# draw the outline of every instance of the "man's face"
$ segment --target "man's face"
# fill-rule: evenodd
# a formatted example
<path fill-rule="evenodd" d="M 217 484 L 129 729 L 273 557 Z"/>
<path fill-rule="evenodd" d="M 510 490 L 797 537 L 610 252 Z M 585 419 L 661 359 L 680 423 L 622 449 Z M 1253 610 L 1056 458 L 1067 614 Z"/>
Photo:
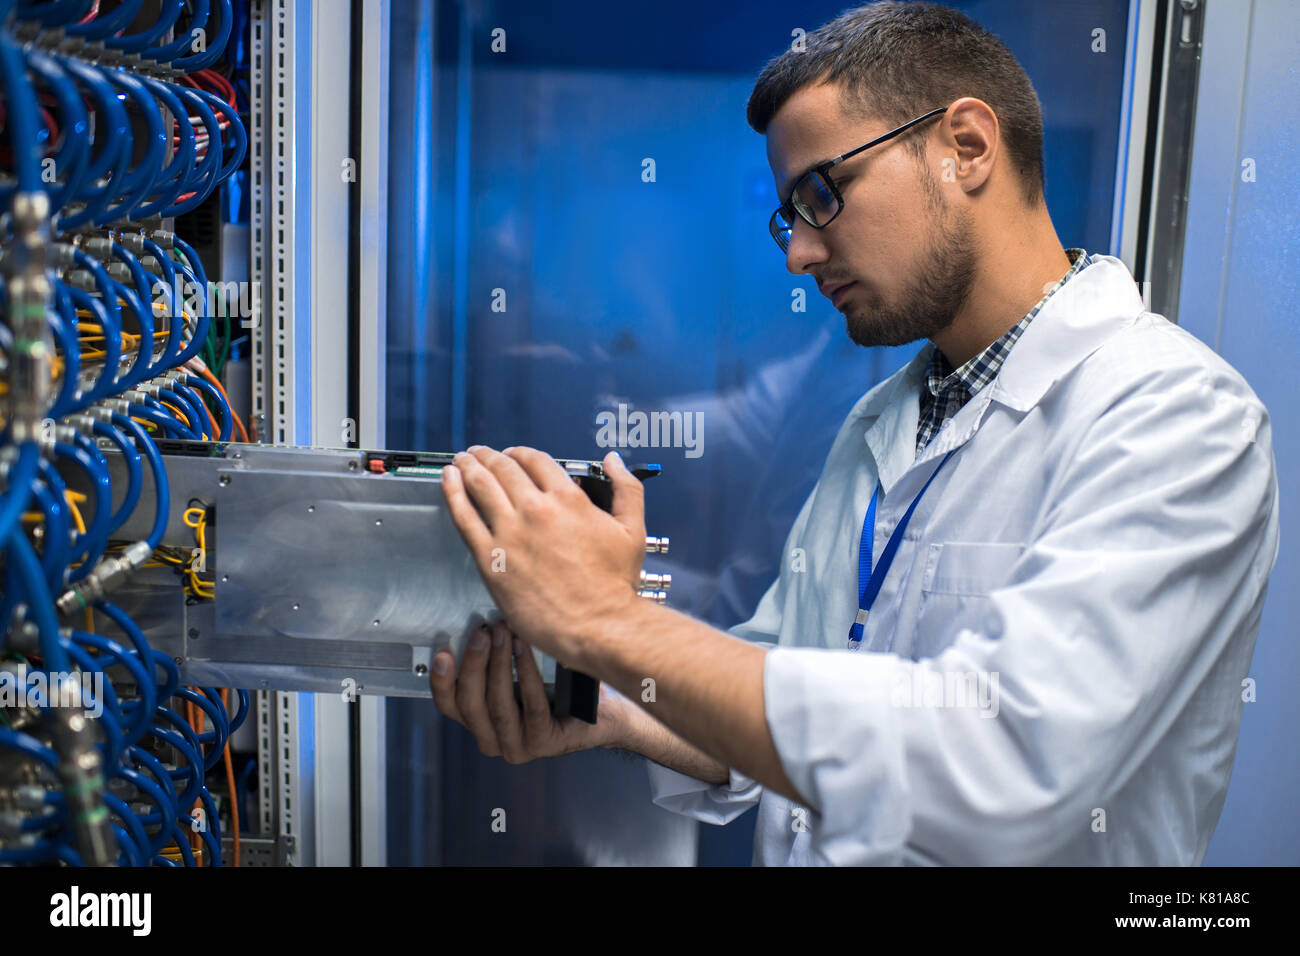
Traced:
<path fill-rule="evenodd" d="M 844 199 L 844 208 L 825 228 L 818 230 L 796 216 L 787 256 L 787 268 L 794 274 L 811 274 L 845 318 L 849 337 L 861 346 L 899 346 L 932 336 L 950 325 L 974 281 L 976 254 L 969 212 L 950 206 L 927 163 L 920 162 L 903 141 L 909 136 L 929 136 L 940 116 L 832 167 L 830 175 Z M 767 152 L 781 201 L 787 199 L 795 179 L 812 166 L 849 151 L 893 128 L 875 120 L 854 119 L 843 113 L 838 85 L 824 84 L 799 89 L 783 106 L 767 128 Z"/>

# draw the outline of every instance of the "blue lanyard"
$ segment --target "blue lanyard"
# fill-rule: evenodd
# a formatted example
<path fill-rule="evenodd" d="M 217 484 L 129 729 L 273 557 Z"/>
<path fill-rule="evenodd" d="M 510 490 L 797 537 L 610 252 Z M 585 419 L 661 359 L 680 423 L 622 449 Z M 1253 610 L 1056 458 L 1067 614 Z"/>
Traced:
<path fill-rule="evenodd" d="M 853 651 L 860 649 L 864 634 L 864 627 L 870 610 L 880 590 L 903 536 L 904 531 L 921 498 L 943 466 L 957 449 L 953 449 L 943 459 L 917 495 L 893 532 L 882 555 L 880 563 L 873 569 L 871 567 L 876 507 L 880 486 L 877 482 L 863 525 L 860 542 L 859 557 L 858 586 L 860 595 L 857 614 L 849 632 L 847 649 Z"/>

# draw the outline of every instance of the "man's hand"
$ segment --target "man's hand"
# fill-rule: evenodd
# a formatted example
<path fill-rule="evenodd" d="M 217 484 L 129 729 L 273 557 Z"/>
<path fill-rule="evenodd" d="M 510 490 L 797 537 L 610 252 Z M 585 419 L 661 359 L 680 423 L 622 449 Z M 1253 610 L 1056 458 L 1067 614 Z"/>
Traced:
<path fill-rule="evenodd" d="M 583 634 L 601 630 L 601 623 L 618 619 L 639 602 L 636 592 L 645 551 L 644 497 L 641 483 L 612 451 L 604 460 L 605 472 L 613 486 L 612 510 L 608 514 L 595 505 L 556 461 L 536 449 L 520 447 L 501 452 L 475 445 L 469 452 L 461 452 L 443 472 L 442 486 L 451 517 L 461 533 L 496 604 L 517 633 L 559 661 L 580 671 Z"/>
<path fill-rule="evenodd" d="M 499 622 L 477 630 L 464 648 L 459 677 L 452 653 L 442 650 L 435 657 L 430 681 L 434 699 L 440 712 L 471 730 L 483 755 L 503 757 L 508 763 L 516 764 L 590 748 L 624 746 L 630 710 L 635 706 L 603 684 L 595 726 L 573 717 L 557 720 L 550 712 L 542 678 L 530 648 L 512 634 L 507 623 Z M 517 668 L 522 702 L 517 702 L 513 694 L 512 658 Z"/>

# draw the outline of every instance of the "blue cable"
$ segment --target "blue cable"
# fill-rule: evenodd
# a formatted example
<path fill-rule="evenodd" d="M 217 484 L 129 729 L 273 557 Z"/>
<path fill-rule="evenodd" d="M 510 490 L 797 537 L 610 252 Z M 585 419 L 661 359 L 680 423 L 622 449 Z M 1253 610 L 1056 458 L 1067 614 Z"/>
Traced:
<path fill-rule="evenodd" d="M 120 714 L 120 704 L 110 682 L 104 674 L 105 700 L 101 701 L 91 692 L 83 697 L 83 706 L 89 710 L 101 710 L 96 719 L 104 733 L 104 762 L 106 766 L 116 765 L 124 748 L 123 737 L 118 718 Z M 75 662 L 82 672 L 104 673 L 93 657 L 73 642 L 61 638 L 64 649 L 70 659 Z M 112 707 L 108 706 L 111 694 Z"/>
<path fill-rule="evenodd" d="M 197 759 L 194 766 L 202 768 L 199 780 L 201 786 L 206 773 L 215 767 L 221 756 L 221 752 L 215 748 L 205 755 L 202 741 L 198 732 L 173 709 L 165 705 L 159 704 L 156 713 L 174 725 L 193 750 Z M 174 695 L 185 699 L 186 687 L 178 687 Z M 172 771 L 174 776 L 177 771 Z"/>
<path fill-rule="evenodd" d="M 105 37 L 104 41 L 107 46 L 116 48 L 128 53 L 139 53 L 155 43 L 170 30 L 179 18 L 185 7 L 185 0 L 163 0 L 163 11 L 153 26 L 138 34 Z"/>
<path fill-rule="evenodd" d="M 104 359 L 94 385 L 75 402 L 74 410 L 83 410 L 109 394 L 115 384 L 117 363 L 121 360 L 121 331 L 113 326 L 108 311 L 100 299 L 78 288 L 64 285 L 75 309 L 84 309 L 92 313 L 93 318 L 104 332 Z M 77 328 L 81 327 L 81 321 L 78 317 Z"/>
<path fill-rule="evenodd" d="M 204 769 L 211 770 L 221 758 L 228 736 L 229 729 L 228 724 L 219 706 L 220 702 L 218 697 L 216 708 L 206 694 L 199 694 L 183 686 L 176 690 L 176 696 L 193 703 L 201 708 L 212 721 L 215 729 L 210 732 L 196 732 L 196 739 L 200 746 L 206 743 L 214 744 L 213 752 L 204 760 L 212 760 L 211 764 Z"/>
<path fill-rule="evenodd" d="M 176 803 L 178 796 L 172 779 L 156 756 L 141 747 L 135 745 L 129 749 L 128 755 L 139 764 L 140 768 L 148 772 L 151 778 L 155 781 L 165 797 L 164 802 L 169 805 L 168 819 L 173 819 L 176 815 Z"/>
<path fill-rule="evenodd" d="M 175 59 L 170 64 L 172 68 L 187 73 L 192 73 L 210 66 L 220 58 L 231 35 L 233 20 L 231 4 L 230 0 L 218 0 L 220 7 L 219 24 L 217 36 L 203 52 Z"/>
<path fill-rule="evenodd" d="M 26 53 L 27 66 L 44 80 L 54 94 L 59 106 L 62 144 L 53 156 L 54 168 L 62 174 L 64 185 L 50 190 L 51 212 L 57 211 L 80 191 L 89 160 L 89 119 L 81 96 L 75 84 L 64 72 L 55 59 L 36 49 L 28 49 Z"/>
<path fill-rule="evenodd" d="M 123 501 L 112 517 L 110 524 L 110 533 L 118 531 L 133 513 L 139 502 L 143 480 L 141 455 L 118 429 L 99 421 L 95 421 L 92 428 L 93 434 L 107 438 L 115 444 L 121 455 L 127 470 L 127 485 Z"/>
<path fill-rule="evenodd" d="M 74 558 L 84 556 L 82 564 L 71 572 L 69 580 L 74 582 L 84 579 L 90 572 L 107 544 L 112 509 L 111 502 L 111 480 L 106 462 L 94 444 L 86 436 L 76 433 L 75 437 L 83 440 L 72 445 L 56 441 L 54 445 L 55 456 L 75 462 L 89 477 L 95 501 L 95 512 L 85 534 L 81 535 L 73 550 Z M 86 446 L 94 450 L 93 456 Z"/>
<path fill-rule="evenodd" d="M 169 486 L 165 468 L 157 447 L 140 425 L 127 416 L 114 412 L 111 419 L 113 425 L 130 436 L 149 464 L 154 481 L 155 503 L 155 519 L 153 527 L 147 540 L 151 550 L 157 549 L 161 542 L 166 529 L 170 509 Z"/>
<path fill-rule="evenodd" d="M 123 821 L 128 831 L 132 842 L 137 852 L 133 865 L 145 865 L 150 853 L 150 845 L 148 835 L 138 817 L 125 802 L 112 794 L 104 793 L 104 800 L 106 807 Z"/>
<path fill-rule="evenodd" d="M 112 255 L 126 266 L 131 276 L 137 300 L 131 307 L 141 306 L 136 316 L 139 321 L 141 341 L 136 361 L 131 373 L 136 383 L 156 376 L 166 369 L 161 361 L 154 360 L 156 326 L 153 308 L 153 296 L 156 289 L 161 289 L 168 298 L 165 307 L 169 314 L 172 310 L 171 289 L 163 289 L 161 280 L 147 272 L 137 258 L 121 244 L 114 242 L 111 246 Z M 139 372 L 139 378 L 135 378 L 137 366 L 142 359 L 145 364 Z"/>
<path fill-rule="evenodd" d="M 222 164 L 223 140 L 219 121 L 213 111 L 208 105 L 203 91 L 176 86 L 173 92 L 198 114 L 207 131 L 208 141 L 205 153 L 195 173 L 195 177 L 187 186 L 195 195 L 167 207 L 161 214 L 165 217 L 174 217 L 184 215 L 201 205 L 220 181 Z"/>
<path fill-rule="evenodd" d="M 116 295 L 124 301 L 128 309 L 135 319 L 141 342 L 135 358 L 126 373 L 118 378 L 117 387 L 119 391 L 131 388 L 148 378 L 152 377 L 152 349 L 145 347 L 144 343 L 152 342 L 154 327 L 151 313 L 145 309 L 134 289 L 112 280 Z"/>
<path fill-rule="evenodd" d="M 232 735 L 239 730 L 245 721 L 248 715 L 251 702 L 249 692 L 244 689 L 237 689 L 237 694 L 240 704 L 240 709 L 238 713 L 238 718 L 231 723 L 231 733 Z"/>
<path fill-rule="evenodd" d="M 97 314 L 105 337 L 105 357 L 104 370 L 95 386 L 86 396 L 87 401 L 95 402 L 118 390 L 117 368 L 120 361 L 122 323 L 120 307 L 118 303 L 117 284 L 108 274 L 103 265 L 82 250 L 78 248 L 73 251 L 74 264 L 90 274 L 99 294 L 98 300 L 77 289 L 71 290 L 75 301 L 98 302 L 103 314 Z M 93 305 L 90 310 L 96 311 Z"/>
<path fill-rule="evenodd" d="M 148 644 L 142 632 L 132 619 L 117 606 L 106 600 L 101 600 L 94 606 L 116 624 L 126 635 L 150 679 L 142 685 L 144 692 L 140 704 L 151 719 L 158 698 L 164 695 L 168 696 L 180 677 L 171 658 L 153 650 Z M 160 657 L 167 663 L 163 670 L 167 673 L 169 682 L 163 689 L 159 689 L 152 669 Z"/>
<path fill-rule="evenodd" d="M 236 110 L 226 101 L 206 90 L 194 90 L 199 96 L 208 101 L 214 111 L 222 113 L 228 120 L 230 133 L 234 134 L 235 142 L 231 157 L 222 168 L 218 179 L 225 181 L 241 164 L 247 149 L 247 134 Z"/>
<path fill-rule="evenodd" d="M 155 724 L 150 727 L 150 735 L 174 747 L 185 764 L 166 771 L 175 781 L 184 778 L 186 782 L 184 789 L 178 792 L 176 803 L 180 807 L 191 807 L 203 785 L 204 768 L 202 758 L 197 752 L 197 741 L 192 742 L 193 730 L 171 710 L 160 704 L 155 713 L 176 725 L 180 733 Z"/>
<path fill-rule="evenodd" d="M 184 866 L 192 868 L 196 866 L 194 858 L 184 831 L 179 824 L 180 820 L 185 820 L 187 826 L 192 822 L 192 818 L 185 816 L 173 821 L 172 826 L 173 838 L 178 847 Z"/>
<path fill-rule="evenodd" d="M 150 853 L 156 853 L 164 847 L 168 841 L 168 830 L 167 821 L 174 819 L 176 812 L 175 804 L 169 798 L 165 790 L 138 770 L 124 766 L 115 766 L 112 771 L 112 775 L 129 782 L 158 806 L 162 821 L 159 831 L 150 838 L 147 845 Z M 148 826 L 149 817 L 138 820 L 142 827 Z"/>
<path fill-rule="evenodd" d="M 174 367 L 181 350 L 181 338 L 184 327 L 184 296 L 182 287 L 177 283 L 177 270 L 171 258 L 157 243 L 146 239 L 143 246 L 160 264 L 169 293 L 170 313 L 168 317 L 168 336 L 165 348 L 159 363 L 164 368 Z"/>
<path fill-rule="evenodd" d="M 147 128 L 144 152 L 129 170 L 124 184 L 125 196 L 117 206 L 111 206 L 95 218 L 96 225 L 102 227 L 129 216 L 132 210 L 153 192 L 153 184 L 164 166 L 167 149 L 171 142 L 170 130 L 164 132 L 161 114 L 154 99 L 143 84 L 132 75 L 121 71 L 110 71 L 105 74 L 108 81 L 127 95 L 137 108 L 137 113 Z"/>
<path fill-rule="evenodd" d="M 208 789 L 203 787 L 200 793 L 200 798 L 203 804 L 207 820 L 207 826 L 201 829 L 200 837 L 208 848 L 210 866 L 220 867 L 222 863 L 220 818 L 213 799 Z"/>
<path fill-rule="evenodd" d="M 53 0 L 39 5 L 21 1 L 18 6 L 18 15 L 26 19 L 35 19 L 44 26 L 55 27 L 82 19 L 91 11 L 94 0 Z"/>
<path fill-rule="evenodd" d="M 23 732 L 6 727 L 0 726 L 0 748 L 8 748 L 35 760 L 43 764 L 51 770 L 57 772 L 58 768 L 58 757 L 54 751 L 36 738 Z"/>
<path fill-rule="evenodd" d="M 59 640 L 58 625 L 51 593 L 31 545 L 22 531 L 10 531 L 6 548 L 9 561 L 16 565 L 19 579 L 26 592 L 27 615 L 29 620 L 34 619 L 38 629 L 38 636 L 44 668 L 51 672 L 66 672 L 70 670 L 69 661 Z"/>
<path fill-rule="evenodd" d="M 40 135 L 42 128 L 35 92 L 27 78 L 22 52 L 3 25 L 11 3 L 0 4 L 0 74 L 6 94 L 6 123 L 17 176 L 18 190 L 25 193 L 44 192 L 41 178 Z"/>
<path fill-rule="evenodd" d="M 137 208 L 131 215 L 132 220 L 145 219 L 157 214 L 174 203 L 185 190 L 196 163 L 196 139 L 188 112 L 168 84 L 143 76 L 142 80 L 154 96 L 161 101 L 179 130 L 180 142 L 174 146 L 172 159 L 155 180 L 155 188 L 159 190 L 159 197 Z M 175 179 L 174 186 L 163 188 L 165 184 Z"/>
<path fill-rule="evenodd" d="M 139 848 L 132 836 L 123 827 L 113 824 L 112 829 L 121 851 L 116 866 L 142 866 Z"/>
<path fill-rule="evenodd" d="M 224 441 L 233 441 L 233 418 L 230 406 L 226 399 L 218 389 L 209 382 L 197 375 L 190 375 L 188 384 L 197 388 L 205 394 L 216 408 L 220 422 L 220 433 L 217 440 Z"/>
<path fill-rule="evenodd" d="M 146 668 L 145 662 L 118 643 L 96 634 L 73 629 L 72 637 L 75 642 L 97 650 L 101 658 L 109 657 L 115 660 L 130 672 L 139 688 L 152 683 L 152 679 Z M 138 714 L 129 730 L 124 729 L 125 746 L 130 746 L 139 742 L 145 734 L 152 712 L 141 707 L 136 707 L 132 713 Z"/>
<path fill-rule="evenodd" d="M 18 460 L 11 466 L 8 477 L 8 491 L 0 501 L 0 545 L 8 540 L 9 535 L 19 524 L 21 517 L 27 510 L 33 483 L 35 482 L 41 458 L 37 444 L 29 441 L 20 445 Z"/>
<path fill-rule="evenodd" d="M 173 393 L 185 399 L 193 408 L 200 426 L 199 431 L 210 434 L 210 440 L 219 440 L 219 434 L 213 434 L 212 423 L 207 412 L 207 407 L 200 396 L 186 383 L 179 380 L 174 380 L 170 387 Z"/>
<path fill-rule="evenodd" d="M 67 289 L 61 281 L 56 279 L 52 281 L 54 308 L 47 311 L 46 316 L 64 361 L 64 367 L 58 392 L 47 417 L 58 420 L 76 409 L 78 381 L 80 372 L 80 346 L 76 336 L 77 320 L 75 308 Z"/>
<path fill-rule="evenodd" d="M 184 413 L 191 423 L 191 431 L 195 440 L 204 440 L 210 423 L 202 403 L 193 392 L 176 381 L 172 381 L 166 387 L 160 386 L 160 396 L 169 396 Z"/>
<path fill-rule="evenodd" d="M 129 407 L 130 416 L 144 420 L 160 427 L 168 438 L 193 438 L 187 427 L 182 427 L 168 412 L 161 412 L 151 407 L 142 406 L 131 403 Z"/>
<path fill-rule="evenodd" d="M 191 282 L 201 294 L 197 296 L 198 303 L 198 312 L 195 330 L 188 345 L 176 359 L 175 365 L 181 365 L 197 355 L 208 335 L 209 323 L 207 308 L 208 282 L 200 258 L 192 247 L 179 237 L 175 237 L 173 243 L 176 250 L 180 252 L 185 261 L 182 271 L 187 272 L 187 280 Z"/>
<path fill-rule="evenodd" d="M 38 482 L 33 489 L 43 511 L 45 533 L 43 546 L 42 565 L 51 592 L 61 591 L 65 584 L 64 572 L 69 562 L 70 540 L 70 521 L 63 502 L 57 500 L 46 485 Z"/>
<path fill-rule="evenodd" d="M 178 31 L 179 37 L 168 44 L 148 48 L 141 51 L 141 57 L 167 63 L 179 58 L 185 50 L 191 47 L 195 38 L 193 33 L 197 30 L 206 37 L 206 26 L 209 14 L 209 0 L 190 0 L 191 10 L 186 30 Z"/>
<path fill-rule="evenodd" d="M 130 25 L 142 7 L 144 0 L 124 0 L 109 14 L 99 16 L 85 23 L 75 23 L 64 27 L 65 33 L 71 36 L 79 36 L 92 41 L 112 36 Z"/>
<path fill-rule="evenodd" d="M 94 221 L 117 195 L 128 172 L 129 162 L 134 150 L 133 132 L 129 118 L 115 91 L 98 69 L 72 58 L 58 57 L 58 62 L 80 82 L 95 105 L 95 141 L 92 145 L 90 165 L 85 173 L 83 191 L 73 198 L 87 204 L 85 209 L 69 215 L 57 217 L 57 228 L 66 233 Z M 109 179 L 102 187 L 87 187 L 107 175 Z M 93 146 L 101 146 L 99 156 L 94 155 Z"/>
<path fill-rule="evenodd" d="M 0 549 L 6 545 L 11 534 L 17 530 L 17 536 L 25 538 L 21 531 L 20 518 L 28 509 L 35 485 L 37 475 L 42 467 L 50 467 L 40 454 L 36 442 L 27 442 L 20 446 L 18 458 L 10 467 L 7 493 L 0 497 Z M 16 565 L 10 563 L 5 566 L 5 588 L 0 597 L 0 634 L 8 634 L 11 614 L 20 597 L 21 583 Z M 58 487 L 63 485 L 59 478 Z"/>

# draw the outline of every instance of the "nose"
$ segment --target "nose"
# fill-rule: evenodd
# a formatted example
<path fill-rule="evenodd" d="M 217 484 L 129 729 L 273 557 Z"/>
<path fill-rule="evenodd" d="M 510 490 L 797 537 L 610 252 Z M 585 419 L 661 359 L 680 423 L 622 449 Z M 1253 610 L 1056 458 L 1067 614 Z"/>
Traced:
<path fill-rule="evenodd" d="M 822 231 L 814 228 L 797 216 L 792 227 L 789 246 L 786 251 L 787 269 L 793 275 L 809 274 L 814 266 L 818 266 L 825 262 L 829 255 Z"/>

